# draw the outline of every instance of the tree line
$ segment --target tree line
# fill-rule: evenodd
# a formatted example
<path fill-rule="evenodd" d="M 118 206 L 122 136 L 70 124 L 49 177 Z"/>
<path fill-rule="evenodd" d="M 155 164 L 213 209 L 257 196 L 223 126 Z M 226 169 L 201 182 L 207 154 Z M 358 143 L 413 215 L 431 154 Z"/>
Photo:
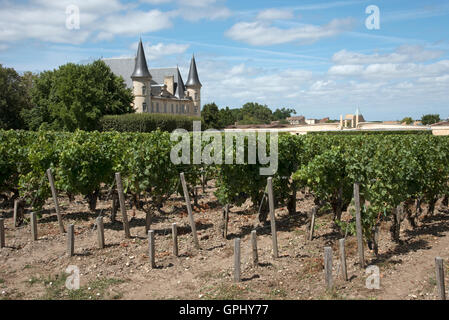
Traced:
<path fill-rule="evenodd" d="M 255 102 L 249 102 L 244 104 L 241 108 L 235 108 L 231 109 L 227 107 L 221 109 L 214 103 L 205 104 L 202 109 L 202 117 L 207 129 L 209 128 L 221 129 L 228 126 L 237 123 L 241 125 L 250 124 L 268 124 L 272 121 L 279 121 L 287 123 L 285 119 L 296 113 L 295 109 L 287 108 L 277 108 L 274 112 L 266 105 L 262 105 Z"/>

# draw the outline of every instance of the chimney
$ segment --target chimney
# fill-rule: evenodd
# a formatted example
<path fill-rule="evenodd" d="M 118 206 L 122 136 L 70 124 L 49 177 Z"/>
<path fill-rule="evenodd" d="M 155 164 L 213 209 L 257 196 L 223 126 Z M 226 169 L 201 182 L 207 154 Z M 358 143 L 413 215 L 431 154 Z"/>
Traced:
<path fill-rule="evenodd" d="M 174 95 L 174 76 L 165 76 L 164 79 L 164 85 L 166 86 L 166 90 L 172 95 Z"/>

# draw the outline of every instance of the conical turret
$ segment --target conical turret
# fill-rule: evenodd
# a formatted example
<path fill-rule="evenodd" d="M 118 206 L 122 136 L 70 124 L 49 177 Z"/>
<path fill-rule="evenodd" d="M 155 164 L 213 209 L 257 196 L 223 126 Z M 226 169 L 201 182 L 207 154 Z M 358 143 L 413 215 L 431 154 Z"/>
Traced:
<path fill-rule="evenodd" d="M 131 76 L 132 79 L 137 78 L 151 78 L 151 75 L 148 69 L 148 68 L 143 47 L 142 42 L 140 38 L 136 59 L 135 68 L 133 73 Z"/>
<path fill-rule="evenodd" d="M 187 83 L 186 81 L 186 86 L 189 87 L 200 87 L 202 86 L 200 81 L 199 80 L 196 64 L 195 58 L 196 57 L 192 56 L 189 73 Z"/>
<path fill-rule="evenodd" d="M 178 82 L 176 88 L 175 96 L 179 99 L 184 99 L 185 97 L 185 92 L 186 90 L 184 85 L 183 80 L 180 73 L 179 68 L 177 69 L 178 75 Z"/>

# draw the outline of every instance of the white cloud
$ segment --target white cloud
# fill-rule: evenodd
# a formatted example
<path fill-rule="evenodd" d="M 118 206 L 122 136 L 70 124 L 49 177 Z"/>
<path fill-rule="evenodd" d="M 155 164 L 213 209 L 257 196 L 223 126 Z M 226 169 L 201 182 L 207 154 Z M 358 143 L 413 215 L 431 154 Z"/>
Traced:
<path fill-rule="evenodd" d="M 441 57 L 444 53 L 443 51 L 431 50 L 427 50 L 422 46 L 417 46 L 403 45 L 395 50 L 393 53 L 381 54 L 377 53 L 371 54 L 364 54 L 343 50 L 338 52 L 333 55 L 332 60 L 334 63 L 342 65 L 350 65 L 384 63 L 402 63 L 411 61 L 418 62 L 432 60 Z"/>
<path fill-rule="evenodd" d="M 441 60 L 428 62 L 428 58 L 432 59 L 434 55 L 430 53 L 423 54 L 417 50 L 412 56 L 411 49 L 405 63 L 398 63 L 335 64 L 326 72 L 290 68 L 280 69 L 260 67 L 252 73 L 251 58 L 244 62 L 240 61 L 197 58 L 200 78 L 203 84 L 202 95 L 202 103 L 215 102 L 221 107 L 239 107 L 250 100 L 269 105 L 273 109 L 286 106 L 295 108 L 298 113 L 310 117 L 330 117 L 336 119 L 342 114 L 353 112 L 359 107 L 366 120 L 394 120 L 409 116 L 416 118 L 427 112 L 439 113 L 443 116 L 449 116 L 447 109 L 449 86 L 449 60 Z M 406 54 L 405 47 L 384 54 Z M 376 57 L 374 52 L 364 55 Z"/>
<path fill-rule="evenodd" d="M 141 0 L 137 2 L 126 2 L 122 0 L 63 0 L 59 1 L 43 0 L 31 0 L 26 4 L 7 1 L 2 2 L 0 13 L 0 41 L 9 42 L 16 42 L 27 39 L 56 43 L 81 44 L 89 40 L 98 41 L 112 40 L 116 35 L 126 35 L 137 36 L 145 33 L 154 32 L 172 27 L 174 19 L 179 18 L 190 21 L 198 21 L 202 19 L 214 20 L 228 18 L 232 12 L 218 0 L 192 0 L 187 2 L 179 0 Z M 79 9 L 80 17 L 80 28 L 71 30 L 65 27 L 68 16 L 66 10 L 69 5 L 73 5 Z M 148 10 L 142 9 L 140 5 L 145 2 L 156 5 L 175 1 L 175 8 L 171 11 L 163 11 L 158 9 Z"/>
<path fill-rule="evenodd" d="M 350 77 L 363 77 L 369 79 L 379 79 L 383 78 L 387 79 L 402 78 L 416 78 L 423 77 L 440 76 L 449 73 L 449 60 L 442 60 L 437 62 L 429 64 L 407 63 L 387 63 L 379 64 L 381 63 L 369 64 L 364 66 L 360 65 L 340 65 L 332 66 L 328 71 L 328 75 Z"/>
<path fill-rule="evenodd" d="M 203 19 L 212 20 L 225 19 L 231 16 L 231 11 L 227 7 L 223 5 L 221 0 L 191 0 L 187 1 L 183 0 L 177 0 L 179 8 L 175 11 L 177 16 L 178 16 L 189 22 L 196 22 Z"/>
<path fill-rule="evenodd" d="M 172 0 L 140 0 L 141 2 L 155 5 L 161 4 L 168 3 L 172 2 Z"/>
<path fill-rule="evenodd" d="M 214 5 L 217 1 L 215 0 L 178 0 L 179 3 L 184 6 L 201 7 L 205 7 Z"/>
<path fill-rule="evenodd" d="M 43 0 L 34 0 L 27 4 L 19 4 L 11 2 L 2 3 L 2 9 L 0 13 L 0 41 L 15 42 L 27 39 L 33 39 L 46 42 L 80 44 L 92 39 L 98 41 L 111 39 L 116 35 L 134 35 L 166 29 L 172 27 L 172 20 L 175 16 L 175 12 L 163 12 L 159 10 L 144 11 L 136 9 L 136 5 L 130 3 L 124 4 L 117 0 L 80 0 L 76 1 L 68 0 L 57 1 Z M 67 5 L 74 5 L 79 8 L 80 18 L 80 24 L 79 29 L 68 29 L 66 25 L 67 15 L 66 11 Z"/>
<path fill-rule="evenodd" d="M 294 15 L 292 11 L 291 10 L 281 9 L 270 9 L 264 10 L 258 13 L 256 20 L 285 20 L 292 19 Z"/>
<path fill-rule="evenodd" d="M 176 11 L 177 16 L 181 17 L 185 20 L 192 22 L 196 22 L 203 19 L 214 20 L 225 19 L 231 16 L 231 11 L 227 7 L 217 6 L 206 7 L 200 6 L 196 7 L 192 6 L 185 6 L 187 7 L 182 7 Z"/>
<path fill-rule="evenodd" d="M 323 38 L 331 37 L 339 34 L 351 28 L 353 21 L 352 19 L 334 19 L 327 24 L 322 26 L 308 25 L 283 29 L 261 21 L 247 22 L 240 22 L 232 26 L 225 34 L 231 39 L 244 42 L 254 46 L 265 45 L 273 45 L 292 42 L 313 42 Z"/>
<path fill-rule="evenodd" d="M 136 35 L 134 34 L 152 32 L 172 27 L 172 23 L 169 14 L 156 10 L 152 10 L 147 12 L 139 11 L 131 11 L 123 15 L 117 14 L 107 17 L 100 27 L 103 31 L 114 34 Z"/>
<path fill-rule="evenodd" d="M 147 59 L 148 59 L 152 60 L 157 59 L 171 55 L 180 54 L 184 53 L 189 47 L 189 45 L 187 44 L 179 44 L 171 43 L 167 44 L 161 43 L 157 43 L 159 44 L 151 45 L 146 45 L 145 47 L 146 55 Z M 136 46 L 137 48 L 137 43 Z"/>

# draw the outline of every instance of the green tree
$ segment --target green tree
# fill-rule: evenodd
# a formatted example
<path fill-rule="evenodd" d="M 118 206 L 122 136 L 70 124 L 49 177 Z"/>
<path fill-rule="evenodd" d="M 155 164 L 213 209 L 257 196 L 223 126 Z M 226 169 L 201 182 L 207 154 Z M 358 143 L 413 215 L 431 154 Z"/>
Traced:
<path fill-rule="evenodd" d="M 18 73 L 12 68 L 5 68 L 0 63 L 0 129 L 22 129 L 24 126 L 24 122 L 21 116 L 21 112 L 29 107 L 29 101 L 27 93 L 27 88 Z"/>
<path fill-rule="evenodd" d="M 405 123 L 405 124 L 409 125 L 413 123 L 413 119 L 410 117 L 406 117 L 402 119 L 401 122 L 401 123 Z"/>
<path fill-rule="evenodd" d="M 273 120 L 282 120 L 292 116 L 292 114 L 296 114 L 296 110 L 289 108 L 280 108 L 282 109 L 277 108 L 273 113 Z"/>
<path fill-rule="evenodd" d="M 242 106 L 241 111 L 241 120 L 240 122 L 245 124 L 270 123 L 272 116 L 272 111 L 265 105 L 261 105 L 257 103 L 252 102 L 248 102 Z"/>
<path fill-rule="evenodd" d="M 219 127 L 219 110 L 217 105 L 213 102 L 208 104 L 203 105 L 203 108 L 201 114 L 202 117 L 205 125 L 205 129 L 213 128 L 218 129 Z"/>
<path fill-rule="evenodd" d="M 430 125 L 435 123 L 440 122 L 440 118 L 439 114 L 426 114 L 428 115 L 423 115 L 421 121 L 423 125 Z"/>
<path fill-rule="evenodd" d="M 231 109 L 228 107 L 219 110 L 219 126 L 220 128 L 224 128 L 230 125 L 232 125 L 236 122 L 238 121 L 238 113 L 237 113 L 233 111 L 235 109 Z"/>
<path fill-rule="evenodd" d="M 57 130 L 75 131 L 75 129 L 90 130 L 97 129 L 99 119 L 104 115 L 121 114 L 135 112 L 131 105 L 133 98 L 131 90 L 127 88 L 122 77 L 115 76 L 103 61 L 97 60 L 90 64 L 84 65 L 69 63 L 53 71 L 47 71 L 40 74 L 35 80 L 31 92 L 33 108 L 22 114 L 31 130 L 36 130 L 42 126 Z"/>

